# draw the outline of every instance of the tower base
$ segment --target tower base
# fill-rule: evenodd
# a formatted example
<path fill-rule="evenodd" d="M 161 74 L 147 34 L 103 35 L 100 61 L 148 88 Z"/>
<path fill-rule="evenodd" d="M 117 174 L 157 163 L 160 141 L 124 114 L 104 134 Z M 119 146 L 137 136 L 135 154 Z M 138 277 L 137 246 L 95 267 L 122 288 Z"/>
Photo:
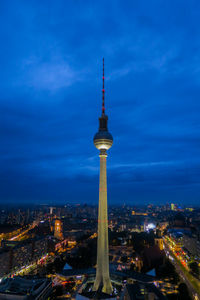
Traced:
<path fill-rule="evenodd" d="M 104 282 L 103 283 L 100 279 L 99 281 L 98 278 L 96 278 L 93 286 L 93 291 L 99 291 L 99 290 L 106 294 L 111 295 L 113 291 L 112 285 L 110 279 L 111 278 L 104 278 Z"/>

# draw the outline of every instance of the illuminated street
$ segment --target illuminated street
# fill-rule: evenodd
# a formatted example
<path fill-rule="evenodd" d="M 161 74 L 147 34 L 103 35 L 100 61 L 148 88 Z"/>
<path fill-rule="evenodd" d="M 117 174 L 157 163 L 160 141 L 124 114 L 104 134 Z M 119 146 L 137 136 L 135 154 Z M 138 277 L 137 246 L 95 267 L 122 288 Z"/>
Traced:
<path fill-rule="evenodd" d="M 11 238 L 10 241 L 20 241 L 27 238 L 26 237 L 26 236 L 30 230 L 34 228 L 36 225 L 37 227 L 37 223 L 35 222 L 32 223 L 34 224 L 29 225 L 28 229 L 26 229 L 21 232 L 17 235 Z"/>
<path fill-rule="evenodd" d="M 191 275 L 192 274 L 188 272 L 188 268 L 182 257 L 177 255 L 173 243 L 169 243 L 170 239 L 169 237 L 164 237 L 163 240 L 164 240 L 165 250 L 166 254 L 167 254 L 174 265 L 178 273 L 182 279 L 187 285 L 194 299 L 196 300 L 200 299 L 200 285 L 198 280 Z"/>

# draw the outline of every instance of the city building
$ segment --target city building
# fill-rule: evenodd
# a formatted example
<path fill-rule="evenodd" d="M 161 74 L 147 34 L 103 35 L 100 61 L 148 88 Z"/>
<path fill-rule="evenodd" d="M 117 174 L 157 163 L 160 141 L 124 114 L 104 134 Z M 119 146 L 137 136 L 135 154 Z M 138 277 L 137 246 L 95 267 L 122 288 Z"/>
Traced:
<path fill-rule="evenodd" d="M 32 279 L 27 279 L 23 277 L 13 277 L 15 278 L 10 278 L 3 280 L 0 284 L 0 299 L 3 300 L 17 300 L 15 299 L 22 300 L 32 300 L 47 299 L 50 294 L 51 294 L 52 290 L 52 284 L 51 280 L 45 278 L 39 279 L 34 278 Z"/>
<path fill-rule="evenodd" d="M 166 300 L 166 297 L 156 288 L 154 284 L 146 284 L 137 282 L 133 284 L 127 284 L 125 287 L 124 292 L 122 298 L 124 300 Z"/>
<path fill-rule="evenodd" d="M 33 239 L 28 239 L 24 241 L 18 242 L 9 242 L 4 241 L 6 247 L 1 249 L 0 254 L 0 277 L 4 277 L 10 273 L 15 273 L 26 266 L 28 266 L 34 262 L 35 262 L 47 253 L 52 248 L 51 245 L 51 239 L 47 236 L 45 237 L 37 237 Z"/>
<path fill-rule="evenodd" d="M 190 255 L 190 257 L 194 257 L 199 258 L 200 261 L 200 241 L 196 238 L 198 237 L 194 237 L 190 234 L 183 234 L 182 239 L 182 243 L 184 248 L 187 249 Z"/>
<path fill-rule="evenodd" d="M 164 243 L 162 237 L 161 232 L 158 228 L 156 231 L 156 234 L 154 239 L 155 245 L 157 245 L 161 251 L 164 250 Z"/>
<path fill-rule="evenodd" d="M 58 219 L 55 220 L 54 231 L 54 237 L 60 240 L 64 239 L 63 238 L 63 228 L 62 221 Z"/>

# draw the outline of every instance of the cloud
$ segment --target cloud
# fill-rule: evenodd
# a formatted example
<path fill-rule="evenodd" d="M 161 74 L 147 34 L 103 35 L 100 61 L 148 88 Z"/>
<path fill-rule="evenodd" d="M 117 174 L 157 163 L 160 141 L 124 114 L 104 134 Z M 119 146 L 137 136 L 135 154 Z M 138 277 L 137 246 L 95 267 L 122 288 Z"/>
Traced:
<path fill-rule="evenodd" d="M 64 88 L 68 88 L 70 86 L 74 83 L 80 81 L 82 77 L 82 71 L 76 71 L 72 69 L 67 62 L 60 58 L 52 58 L 52 61 L 45 62 L 37 60 L 37 58 L 33 58 L 26 60 L 22 63 L 22 67 L 25 73 L 25 78 L 22 82 L 18 82 L 18 85 L 24 85 L 39 90 L 44 89 L 55 92 L 56 90 Z"/>
<path fill-rule="evenodd" d="M 108 127 L 114 138 L 114 143 L 108 155 L 108 189 L 111 203 L 157 201 L 196 201 L 200 195 L 198 182 L 200 181 L 199 166 L 200 126 L 199 119 L 200 99 L 199 76 L 200 64 L 199 43 L 200 25 L 199 27 L 200 6 L 195 3 L 169 1 L 158 5 L 157 1 L 150 2 L 130 1 L 125 4 L 121 1 L 82 2 L 64 1 L 57 3 L 53 1 L 28 1 L 15 4 L 11 7 L 5 2 L 0 9 L 1 16 L 0 37 L 2 41 L 0 51 L 0 107 L 1 111 L 0 126 L 0 170 L 1 180 L 0 185 L 1 201 L 10 199 L 39 201 L 56 199 L 91 202 L 98 197 L 98 182 L 99 162 L 98 153 L 92 142 L 93 136 L 98 129 L 98 118 L 101 112 L 102 66 L 102 57 L 105 57 L 106 112 L 109 118 Z"/>

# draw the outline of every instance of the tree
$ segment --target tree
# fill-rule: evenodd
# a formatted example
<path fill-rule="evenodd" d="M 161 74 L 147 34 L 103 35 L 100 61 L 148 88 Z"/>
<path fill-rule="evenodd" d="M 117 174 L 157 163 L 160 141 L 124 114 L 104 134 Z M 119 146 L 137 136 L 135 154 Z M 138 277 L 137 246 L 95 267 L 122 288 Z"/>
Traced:
<path fill-rule="evenodd" d="M 168 278 L 172 279 L 172 282 L 177 283 L 178 283 L 179 279 L 179 277 L 176 271 L 174 266 L 170 261 L 169 259 L 166 259 L 164 265 L 160 266 L 161 267 L 156 268 L 156 275 L 161 277 L 162 278 Z"/>
<path fill-rule="evenodd" d="M 56 286 L 55 289 L 55 294 L 56 296 L 60 296 L 63 295 L 63 287 L 61 286 Z"/>
<path fill-rule="evenodd" d="M 192 300 L 189 294 L 189 292 L 186 284 L 184 283 L 180 283 L 179 287 L 178 288 L 179 294 L 178 299 L 181 300 Z"/>
<path fill-rule="evenodd" d="M 199 268 L 197 263 L 195 262 L 193 262 L 189 264 L 189 266 L 192 272 L 193 273 L 197 276 L 199 276 Z"/>
<path fill-rule="evenodd" d="M 127 261 L 127 256 L 122 256 L 121 258 L 121 262 L 124 263 L 128 262 Z"/>

